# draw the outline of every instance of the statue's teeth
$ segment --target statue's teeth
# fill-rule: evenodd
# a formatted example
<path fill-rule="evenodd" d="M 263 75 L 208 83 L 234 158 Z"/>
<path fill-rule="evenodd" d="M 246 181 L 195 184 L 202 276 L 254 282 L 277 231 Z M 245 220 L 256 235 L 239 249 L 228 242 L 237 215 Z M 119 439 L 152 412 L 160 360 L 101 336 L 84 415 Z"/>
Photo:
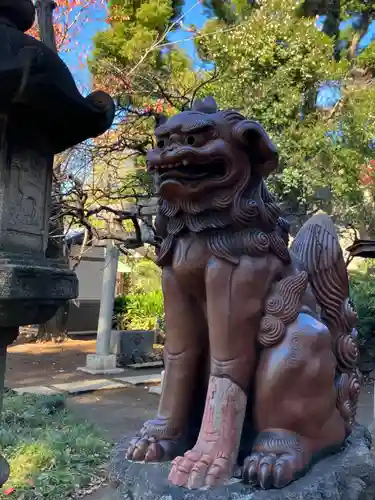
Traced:
<path fill-rule="evenodd" d="M 183 160 L 183 162 L 182 162 L 184 166 L 187 166 L 188 165 L 188 161 L 187 160 Z"/>

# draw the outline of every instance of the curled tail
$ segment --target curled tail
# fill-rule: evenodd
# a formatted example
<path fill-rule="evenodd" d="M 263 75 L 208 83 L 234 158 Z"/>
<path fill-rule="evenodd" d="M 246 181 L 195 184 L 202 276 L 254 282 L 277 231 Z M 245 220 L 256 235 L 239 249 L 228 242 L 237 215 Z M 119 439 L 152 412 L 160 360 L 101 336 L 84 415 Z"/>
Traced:
<path fill-rule="evenodd" d="M 315 296 L 321 308 L 321 317 L 331 332 L 334 352 L 337 360 L 336 384 L 337 388 L 337 406 L 349 429 L 355 420 L 357 403 L 360 385 L 357 367 L 358 350 L 356 342 L 352 333 L 356 322 L 356 314 L 351 307 L 349 301 L 349 284 L 346 266 L 337 233 L 330 217 L 325 214 L 318 214 L 309 219 L 299 231 L 291 246 L 292 256 L 300 261 L 302 268 L 306 271 Z"/>

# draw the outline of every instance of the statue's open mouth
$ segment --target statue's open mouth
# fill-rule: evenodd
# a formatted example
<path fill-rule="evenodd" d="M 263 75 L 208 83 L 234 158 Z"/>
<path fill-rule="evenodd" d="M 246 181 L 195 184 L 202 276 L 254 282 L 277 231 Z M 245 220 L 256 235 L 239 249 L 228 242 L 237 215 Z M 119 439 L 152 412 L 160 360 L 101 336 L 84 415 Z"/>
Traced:
<path fill-rule="evenodd" d="M 223 161 L 218 160 L 207 163 L 191 163 L 186 160 L 180 162 L 157 165 L 153 166 L 151 169 L 159 175 L 159 181 L 162 183 L 169 180 L 196 182 L 205 179 L 219 179 L 224 177 L 228 174 L 227 164 Z"/>

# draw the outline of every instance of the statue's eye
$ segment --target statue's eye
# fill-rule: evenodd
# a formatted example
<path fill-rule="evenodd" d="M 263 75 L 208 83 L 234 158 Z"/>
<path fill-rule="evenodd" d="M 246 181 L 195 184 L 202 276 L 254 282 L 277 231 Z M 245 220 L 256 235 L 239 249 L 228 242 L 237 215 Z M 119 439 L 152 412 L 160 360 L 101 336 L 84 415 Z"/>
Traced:
<path fill-rule="evenodd" d="M 161 139 L 157 141 L 157 147 L 160 149 L 164 148 L 165 144 L 165 141 Z"/>
<path fill-rule="evenodd" d="M 187 136 L 186 140 L 187 144 L 192 145 L 194 145 L 196 142 L 196 138 L 192 135 L 188 135 L 190 136 Z"/>

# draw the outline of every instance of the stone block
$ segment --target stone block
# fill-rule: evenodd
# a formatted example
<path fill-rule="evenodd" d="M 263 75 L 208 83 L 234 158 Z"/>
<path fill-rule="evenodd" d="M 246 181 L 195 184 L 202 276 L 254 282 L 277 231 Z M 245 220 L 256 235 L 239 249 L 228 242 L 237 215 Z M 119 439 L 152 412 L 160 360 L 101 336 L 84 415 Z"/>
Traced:
<path fill-rule="evenodd" d="M 155 337 L 155 332 L 146 330 L 132 330 L 127 331 L 119 330 L 120 331 L 113 330 L 111 336 L 111 353 L 116 354 L 118 359 L 118 363 L 122 366 L 132 363 L 141 363 L 149 360 L 151 354 L 152 356 Z"/>
<path fill-rule="evenodd" d="M 114 380 L 127 384 L 136 386 L 139 385 L 144 385 L 157 384 L 161 382 L 161 374 L 149 374 L 145 375 L 131 376 L 120 377 L 116 377 Z"/>
<path fill-rule="evenodd" d="M 117 367 L 117 358 L 115 354 L 106 355 L 98 354 L 88 354 L 86 360 L 86 366 L 77 368 L 77 370 L 94 375 L 99 374 L 117 374 L 121 373 L 125 370 Z"/>
<path fill-rule="evenodd" d="M 62 392 L 56 388 L 43 386 L 26 386 L 24 387 L 15 388 L 14 391 L 19 394 L 27 394 L 46 395 L 54 395 L 59 394 Z"/>
<path fill-rule="evenodd" d="M 127 365 L 127 368 L 130 368 L 135 370 L 139 370 L 151 368 L 161 368 L 164 366 L 162 361 L 149 361 L 151 362 L 139 363 L 131 364 Z"/>
<path fill-rule="evenodd" d="M 90 392 L 100 390 L 108 390 L 113 389 L 124 388 L 124 384 L 112 380 L 102 379 L 96 380 L 87 380 L 76 382 L 58 384 L 51 386 L 60 391 L 68 392 L 70 394 L 74 394 L 86 392 Z"/>
<path fill-rule="evenodd" d="M 162 392 L 162 386 L 160 383 L 159 385 L 150 387 L 149 389 L 149 393 L 152 394 L 154 394 L 160 396 Z"/>
<path fill-rule="evenodd" d="M 160 396 L 162 392 L 163 385 L 165 373 L 165 371 L 164 369 L 161 373 L 161 379 L 160 384 L 156 386 L 150 387 L 149 392 L 149 393 L 158 395 Z"/>

